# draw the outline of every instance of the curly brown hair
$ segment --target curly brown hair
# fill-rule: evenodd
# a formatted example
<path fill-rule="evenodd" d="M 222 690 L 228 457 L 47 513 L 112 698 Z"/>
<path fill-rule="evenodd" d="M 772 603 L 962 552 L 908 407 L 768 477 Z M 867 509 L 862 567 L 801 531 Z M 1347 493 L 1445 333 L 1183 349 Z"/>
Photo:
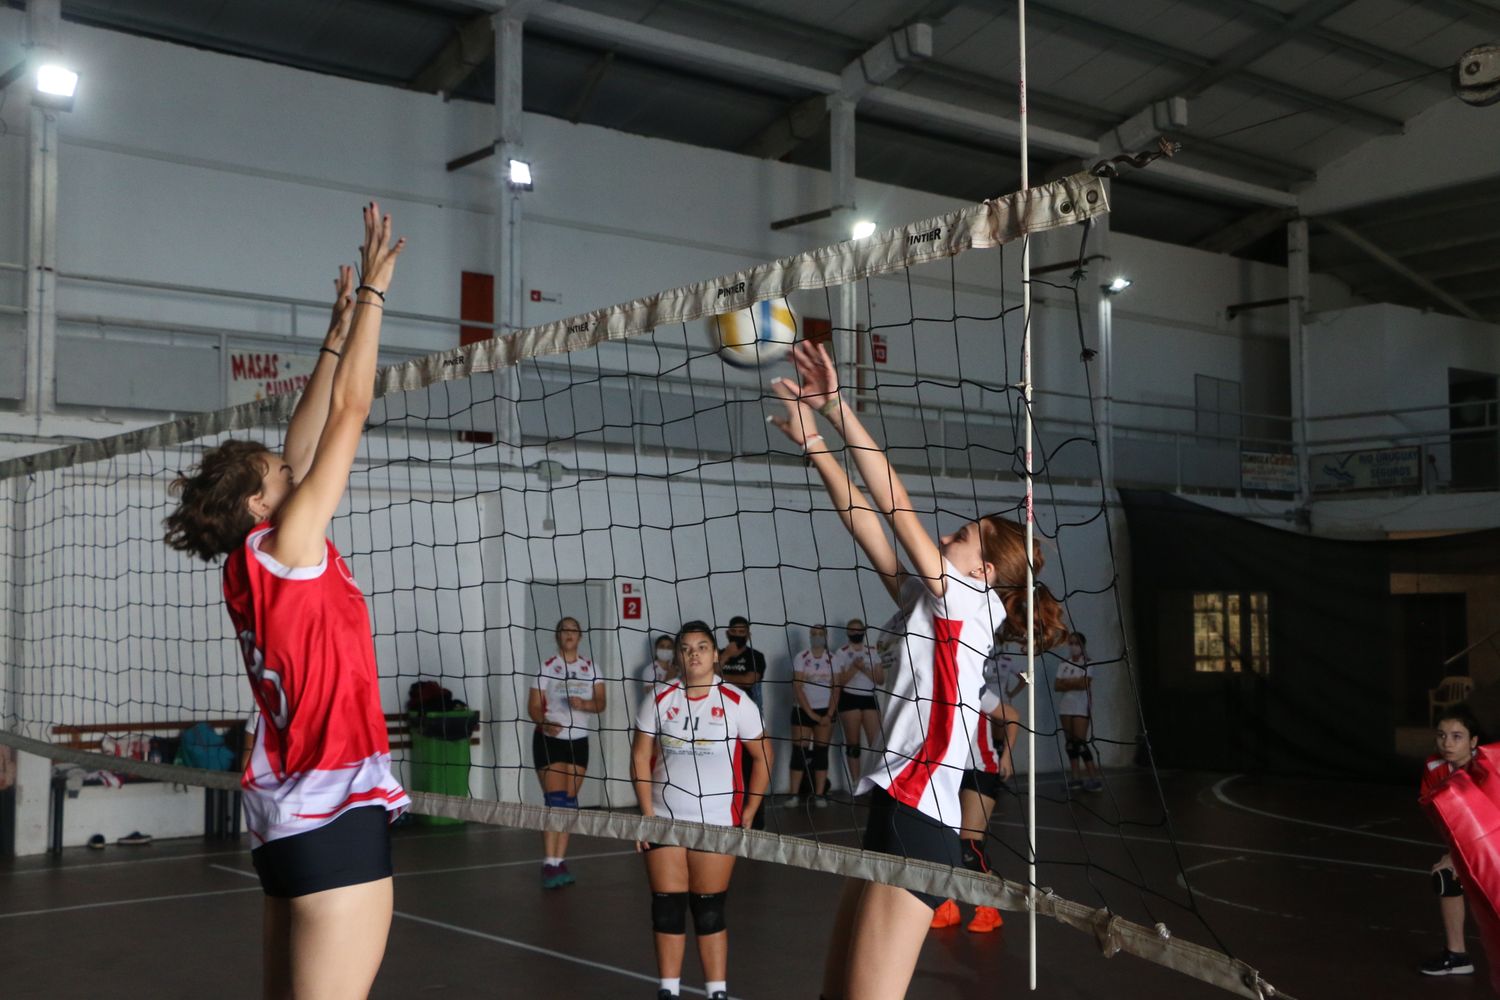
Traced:
<path fill-rule="evenodd" d="M 979 518 L 983 558 L 997 569 L 995 587 L 1006 609 L 1006 617 L 997 636 L 1002 641 L 1026 643 L 1026 549 L 1023 529 L 1013 521 L 999 514 L 992 514 Z M 1038 581 L 1033 604 L 1037 651 L 1052 649 L 1066 642 L 1069 634 L 1061 605 L 1046 586 Z M 1044 561 L 1040 542 L 1033 541 L 1033 563 L 1036 574 L 1040 574 Z"/>
<path fill-rule="evenodd" d="M 198 466 L 189 473 L 180 473 L 168 489 L 172 495 L 182 497 L 178 507 L 164 520 L 166 544 L 172 548 L 211 561 L 236 549 L 256 524 L 246 502 L 263 489 L 264 461 L 271 453 L 260 441 L 230 440 L 204 454 Z"/>

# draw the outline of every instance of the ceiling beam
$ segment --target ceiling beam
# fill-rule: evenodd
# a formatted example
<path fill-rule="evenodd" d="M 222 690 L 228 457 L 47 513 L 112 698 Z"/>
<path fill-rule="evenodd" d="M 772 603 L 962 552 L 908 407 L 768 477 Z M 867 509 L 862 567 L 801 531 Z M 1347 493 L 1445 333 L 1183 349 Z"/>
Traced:
<path fill-rule="evenodd" d="M 1358 249 L 1373 260 L 1420 289 L 1434 300 L 1468 318 L 1482 320 L 1481 316 L 1460 299 L 1452 295 L 1345 224 L 1329 217 L 1318 217 L 1313 220 L 1326 231 Z"/>
<path fill-rule="evenodd" d="M 1027 0 L 1028 18 L 1051 25 L 1064 35 L 1089 41 L 1104 47 L 1123 46 L 1180 66 L 1199 70 L 1201 74 L 1212 69 L 1215 63 L 1211 58 L 1105 24 L 1089 21 L 1071 12 Z M 1376 134 L 1398 134 L 1405 126 L 1401 120 L 1246 70 L 1237 70 L 1225 77 L 1224 84 L 1268 91 L 1306 109 L 1319 111 L 1361 130 Z M 993 12 L 993 4 L 966 0 L 966 6 Z"/>
<path fill-rule="evenodd" d="M 451 96 L 494 52 L 495 39 L 491 15 L 481 14 L 470 19 L 458 27 L 437 53 L 408 83 L 410 90 Z"/>
<path fill-rule="evenodd" d="M 1445 10 L 1457 16 L 1471 18 L 1491 28 L 1500 28 L 1500 10 L 1478 0 L 1419 0 L 1418 6 Z"/>
<path fill-rule="evenodd" d="M 1253 211 L 1225 227 L 1201 239 L 1194 245 L 1196 249 L 1214 253 L 1232 254 L 1276 231 L 1285 227 L 1288 222 L 1297 217 L 1296 208 L 1268 207 Z"/>
<path fill-rule="evenodd" d="M 1206 68 L 1186 84 L 1162 96 L 1166 97 L 1179 93 L 1194 97 L 1216 84 L 1247 69 L 1249 65 L 1292 39 L 1303 31 L 1350 4 L 1354 0 L 1309 0 L 1270 30 L 1253 35 L 1217 58 Z"/>

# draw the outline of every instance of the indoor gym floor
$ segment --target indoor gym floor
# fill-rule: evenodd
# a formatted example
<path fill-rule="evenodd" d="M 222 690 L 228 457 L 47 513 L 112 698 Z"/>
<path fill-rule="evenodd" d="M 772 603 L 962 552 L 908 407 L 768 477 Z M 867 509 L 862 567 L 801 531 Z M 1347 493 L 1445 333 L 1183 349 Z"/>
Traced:
<path fill-rule="evenodd" d="M 1161 776 L 1182 852 L 1207 917 L 1227 946 L 1298 1000 L 1488 996 L 1483 974 L 1432 980 L 1417 975 L 1416 964 L 1442 947 L 1438 909 L 1426 873 L 1441 851 L 1416 805 L 1414 787 L 1169 772 Z M 538 888 L 539 836 L 532 832 L 469 825 L 451 830 L 407 825 L 395 835 L 396 919 L 373 997 L 655 997 L 645 873 L 629 844 L 578 837 L 569 849 L 577 886 L 547 893 Z M 29 858 L 0 864 L 0 997 L 257 997 L 260 893 L 245 850 L 189 838 L 140 848 L 70 849 L 59 859 Z M 817 997 L 827 930 L 840 886 L 833 876 L 741 861 L 730 893 L 730 988 L 739 998 Z M 1132 957 L 1102 958 L 1090 937 L 1046 920 L 1039 921 L 1040 991 L 1048 998 L 1215 998 L 1229 995 Z M 1026 991 L 1026 918 L 1007 912 L 1005 928 L 992 935 L 972 935 L 960 927 L 931 933 L 909 994 L 913 998 L 1014 997 Z M 1043 801 L 1038 816 L 1044 855 L 1083 858 L 1081 843 L 1104 865 L 1129 871 L 1120 832 L 1151 885 L 1174 887 L 1175 867 L 1160 830 L 1116 829 L 1075 809 L 1085 834 L 1080 841 L 1067 808 Z M 1122 809 L 1155 801 L 1149 773 L 1123 771 L 1108 778 Z M 1096 902 L 1079 869 L 1058 866 L 1043 881 L 1074 900 Z M 829 840 L 853 843 L 849 805 L 818 811 L 816 822 Z M 995 816 L 995 835 L 1017 848 L 1023 841 L 1019 800 Z M 1106 895 L 1130 916 L 1140 911 L 1134 890 L 1096 875 Z M 1208 936 L 1178 909 L 1168 922 L 1181 937 L 1207 944 Z M 701 995 L 702 981 L 690 941 L 683 996 Z M 788 829 L 809 829 L 805 812 L 781 809 L 776 820 Z M 997 864 L 1013 878 L 1022 873 L 992 847 Z M 1104 795 L 1084 799 L 1103 812 L 1110 808 Z M 1053 780 L 1038 787 L 1044 796 L 1062 794 Z"/>

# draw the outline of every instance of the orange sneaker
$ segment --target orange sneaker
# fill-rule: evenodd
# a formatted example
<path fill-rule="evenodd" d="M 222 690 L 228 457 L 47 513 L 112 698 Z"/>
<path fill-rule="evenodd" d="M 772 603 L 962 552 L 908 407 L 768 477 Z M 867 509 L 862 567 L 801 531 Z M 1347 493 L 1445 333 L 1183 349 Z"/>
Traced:
<path fill-rule="evenodd" d="M 998 910 L 991 907 L 979 906 L 976 910 L 975 917 L 967 926 L 968 931 L 978 933 L 990 933 L 1003 925 L 1003 918 Z"/>
<path fill-rule="evenodd" d="M 934 913 L 930 928 L 939 929 L 955 926 L 961 922 L 961 914 L 955 902 L 951 899 L 944 901 Z"/>

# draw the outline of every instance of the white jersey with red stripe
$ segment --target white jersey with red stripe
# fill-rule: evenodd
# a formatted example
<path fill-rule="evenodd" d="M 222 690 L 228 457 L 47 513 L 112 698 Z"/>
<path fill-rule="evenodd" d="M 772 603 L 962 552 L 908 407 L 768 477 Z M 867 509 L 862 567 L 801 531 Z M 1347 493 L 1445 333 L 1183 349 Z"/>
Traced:
<path fill-rule="evenodd" d="M 533 687 L 543 693 L 544 715 L 546 722 L 561 727 L 553 738 L 570 741 L 587 738 L 593 730 L 598 713 L 573 708 L 568 699 L 572 697 L 588 700 L 594 697 L 596 684 L 600 682 L 600 678 L 591 660 L 581 656 L 571 662 L 565 661 L 561 655 L 555 655 L 545 660 L 534 680 Z"/>
<path fill-rule="evenodd" d="M 240 643 L 260 717 L 242 784 L 246 821 L 255 845 L 317 829 L 352 807 L 378 805 L 395 815 L 411 805 L 408 796 L 391 774 L 387 726 L 381 704 L 370 620 L 364 596 L 335 546 L 328 541 L 323 561 L 315 567 L 286 567 L 263 550 L 274 527 L 261 525 L 226 559 L 223 581 L 225 600 Z"/>
<path fill-rule="evenodd" d="M 880 652 L 866 642 L 858 647 L 846 643 L 833 653 L 832 665 L 835 675 L 839 675 L 858 665 L 864 669 L 856 669 L 842 688 L 843 692 L 852 695 L 870 697 L 876 694 L 876 685 L 871 674 L 874 665 L 880 662 Z"/>
<path fill-rule="evenodd" d="M 802 690 L 809 707 L 820 713 L 830 705 L 834 681 L 833 654 L 825 648 L 821 654 L 816 654 L 810 649 L 801 650 L 793 660 L 793 677 L 800 676 L 803 684 Z"/>
<path fill-rule="evenodd" d="M 886 713 L 886 746 L 882 760 L 863 777 L 856 792 L 866 792 L 877 785 L 885 789 L 893 798 L 956 830 L 962 827 L 958 788 L 981 729 L 980 703 L 984 686 L 983 665 L 995 632 L 1006 616 L 999 596 L 981 582 L 965 577 L 944 559 L 945 595 L 936 597 L 921 578 L 907 578 L 899 598 L 906 617 L 905 634 L 899 641 L 899 661 Z"/>
<path fill-rule="evenodd" d="M 765 735 L 760 711 L 747 694 L 717 678 L 704 695 L 690 698 L 680 682 L 658 685 L 642 703 L 636 719 L 637 731 L 656 736 L 656 750 L 653 757 L 652 798 L 655 815 L 713 825 L 739 826 L 744 796 L 742 763 L 743 741 Z"/>
<path fill-rule="evenodd" d="M 996 738 L 1000 724 L 992 715 L 1002 705 L 1012 704 L 1009 694 L 1024 673 L 1024 658 L 1003 652 L 997 646 L 985 660 L 983 666 L 984 686 L 981 693 L 977 730 L 971 749 L 970 769 L 999 774 L 999 752 L 996 748 Z"/>

